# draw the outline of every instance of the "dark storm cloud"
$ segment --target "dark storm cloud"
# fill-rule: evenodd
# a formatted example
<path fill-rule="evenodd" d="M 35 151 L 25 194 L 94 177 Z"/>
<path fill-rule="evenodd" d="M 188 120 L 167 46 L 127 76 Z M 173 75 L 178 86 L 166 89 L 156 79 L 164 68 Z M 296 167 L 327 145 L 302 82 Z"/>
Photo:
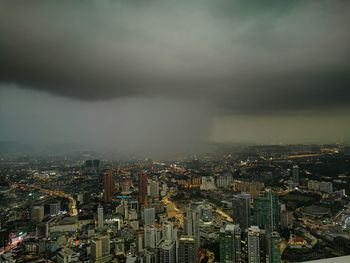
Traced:
<path fill-rule="evenodd" d="M 350 99 L 350 57 L 349 44 L 350 4 L 347 0 L 317 1 L 206 1 L 19 1 L 0 1 L 0 81 L 4 83 L 15 83 L 24 88 L 36 89 L 83 100 L 102 100 L 119 97 L 158 96 L 207 100 L 217 108 L 230 112 L 251 113 L 286 111 L 305 109 L 348 106 Z"/>

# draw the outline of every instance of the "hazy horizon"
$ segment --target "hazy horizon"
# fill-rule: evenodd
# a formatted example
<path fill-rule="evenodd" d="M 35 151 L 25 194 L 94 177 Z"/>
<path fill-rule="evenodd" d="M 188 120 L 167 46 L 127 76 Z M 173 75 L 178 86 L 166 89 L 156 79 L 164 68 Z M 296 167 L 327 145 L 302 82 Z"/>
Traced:
<path fill-rule="evenodd" d="M 190 153 L 204 150 L 208 143 L 295 144 L 350 143 L 350 54 L 349 46 L 350 3 L 342 0 L 324 1 L 278 1 L 274 0 L 258 1 L 229 0 L 217 1 L 123 1 L 47 2 L 37 1 L 25 2 L 4 0 L 0 5 L 0 140 L 44 145 L 72 143 L 108 151 L 147 153 L 156 156 L 167 156 L 181 152 Z"/>

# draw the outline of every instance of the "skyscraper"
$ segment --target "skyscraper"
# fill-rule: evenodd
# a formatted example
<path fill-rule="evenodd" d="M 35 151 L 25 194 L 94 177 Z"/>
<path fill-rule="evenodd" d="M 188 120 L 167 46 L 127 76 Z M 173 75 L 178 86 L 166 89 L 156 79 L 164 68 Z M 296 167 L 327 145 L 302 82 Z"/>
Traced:
<path fill-rule="evenodd" d="M 243 192 L 241 194 L 233 196 L 233 204 L 232 202 L 233 210 L 233 219 L 235 223 L 239 224 L 242 230 L 243 230 L 247 229 L 250 225 L 250 194 Z"/>
<path fill-rule="evenodd" d="M 104 235 L 106 236 L 101 236 L 94 238 L 91 242 L 91 256 L 92 262 L 104 263 L 105 262 L 110 262 L 110 239 L 108 235 Z"/>
<path fill-rule="evenodd" d="M 142 173 L 140 174 L 139 175 L 139 204 L 142 205 L 146 205 L 148 204 L 147 195 L 148 191 L 147 190 L 148 182 L 148 178 L 147 174 L 143 173 Z"/>
<path fill-rule="evenodd" d="M 53 216 L 58 215 L 61 210 L 61 203 L 59 202 L 55 202 L 57 203 L 51 203 L 50 206 L 50 215 Z"/>
<path fill-rule="evenodd" d="M 103 193 L 104 201 L 106 202 L 110 202 L 113 196 L 114 192 L 114 186 L 113 175 L 112 171 L 106 172 L 108 173 L 103 174 L 102 183 L 103 181 Z"/>
<path fill-rule="evenodd" d="M 231 262 L 235 263 L 241 261 L 241 230 L 239 226 L 240 225 L 228 224 L 225 227 L 220 229 L 219 237 L 220 249 L 220 262 L 223 263 L 227 263 Z"/>
<path fill-rule="evenodd" d="M 299 167 L 297 165 L 293 165 L 292 170 L 292 178 L 293 182 L 295 185 L 299 185 Z"/>
<path fill-rule="evenodd" d="M 154 225 L 155 223 L 155 208 L 153 207 L 144 207 L 143 213 L 144 225 Z"/>
<path fill-rule="evenodd" d="M 178 262 L 185 263 L 194 263 L 196 258 L 196 244 L 195 237 L 191 236 L 181 236 L 179 240 L 178 251 Z"/>
<path fill-rule="evenodd" d="M 174 241 L 168 240 L 164 240 L 159 244 L 158 251 L 158 262 L 161 263 L 176 263 L 176 242 Z"/>
<path fill-rule="evenodd" d="M 104 223 L 103 207 L 102 206 L 98 206 L 97 211 L 98 223 L 98 227 L 101 228 L 103 227 Z"/>
<path fill-rule="evenodd" d="M 255 197 L 253 205 L 254 219 L 254 224 L 265 230 L 272 231 L 276 230 L 278 228 L 280 217 L 278 197 L 277 194 L 271 192 L 267 192 L 264 196 Z"/>
<path fill-rule="evenodd" d="M 38 223 L 42 222 L 42 221 L 44 218 L 44 206 L 40 205 L 41 206 L 34 206 L 31 212 L 31 220 L 34 222 Z"/>
<path fill-rule="evenodd" d="M 281 238 L 279 233 L 277 232 L 271 232 L 268 236 L 268 250 L 269 262 L 272 263 L 277 263 L 281 262 L 281 254 L 280 250 Z"/>
<path fill-rule="evenodd" d="M 260 247 L 259 242 L 260 230 L 258 226 L 252 226 L 248 228 L 248 262 L 251 263 L 260 263 Z"/>
<path fill-rule="evenodd" d="M 153 226 L 146 226 L 144 229 L 144 245 L 147 249 L 147 247 L 152 248 L 156 248 L 156 246 L 159 240 L 158 241 L 157 233 L 157 229 Z"/>

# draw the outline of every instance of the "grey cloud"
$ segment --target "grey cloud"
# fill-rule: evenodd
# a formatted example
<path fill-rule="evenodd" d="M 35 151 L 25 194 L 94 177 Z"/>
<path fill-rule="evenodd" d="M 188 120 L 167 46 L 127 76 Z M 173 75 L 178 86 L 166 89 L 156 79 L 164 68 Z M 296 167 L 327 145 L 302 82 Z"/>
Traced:
<path fill-rule="evenodd" d="M 29 2 L 15 1 L 0 1 L 0 81 L 4 83 L 15 83 L 24 88 L 36 89 L 72 98 L 92 101 L 123 97 L 159 96 L 169 98 L 186 98 L 204 100 L 225 112 L 252 113 L 301 110 L 310 108 L 339 107 L 349 105 L 350 34 L 347 27 L 350 23 L 350 4 L 346 0 L 320 1 L 237 1 L 61 1 L 33 1 Z"/>

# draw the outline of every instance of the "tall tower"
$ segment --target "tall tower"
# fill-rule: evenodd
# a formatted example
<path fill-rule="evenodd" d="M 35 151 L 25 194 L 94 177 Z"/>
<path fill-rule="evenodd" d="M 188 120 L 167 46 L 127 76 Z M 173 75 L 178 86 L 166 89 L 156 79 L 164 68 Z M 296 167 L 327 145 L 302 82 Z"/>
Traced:
<path fill-rule="evenodd" d="M 281 254 L 280 250 L 281 238 L 279 233 L 277 232 L 271 232 L 268 236 L 268 250 L 269 262 L 272 263 L 277 263 L 281 262 Z"/>
<path fill-rule="evenodd" d="M 196 262 L 196 242 L 194 237 L 192 236 L 181 236 L 179 240 L 178 251 L 178 262 L 185 263 L 191 263 Z"/>
<path fill-rule="evenodd" d="M 94 238 L 91 242 L 91 257 L 93 262 L 111 262 L 109 261 L 110 257 L 110 238 L 107 234 L 106 236 L 101 236 Z"/>
<path fill-rule="evenodd" d="M 155 208 L 153 207 L 144 207 L 143 213 L 144 225 L 154 225 L 155 223 Z"/>
<path fill-rule="evenodd" d="M 292 170 L 292 178 L 293 182 L 295 185 L 299 185 L 299 167 L 297 165 L 293 165 Z"/>
<path fill-rule="evenodd" d="M 104 174 L 103 175 L 102 182 L 103 180 L 103 193 L 104 201 L 106 202 L 110 202 L 114 193 L 114 186 L 113 175 L 112 171 L 110 171 Z"/>
<path fill-rule="evenodd" d="M 101 228 L 103 227 L 104 223 L 103 207 L 102 206 L 98 206 L 97 211 L 98 223 L 98 227 Z"/>
<path fill-rule="evenodd" d="M 253 209 L 254 213 L 254 224 L 265 230 L 272 231 L 276 230 L 278 228 L 280 217 L 278 197 L 277 194 L 271 192 L 267 192 L 264 196 L 260 196 L 255 198 L 254 201 Z"/>
<path fill-rule="evenodd" d="M 235 223 L 239 224 L 242 230 L 243 230 L 247 229 L 250 225 L 250 194 L 243 192 L 241 194 L 233 196 L 233 201 L 232 206 L 233 204 L 233 219 Z"/>
<path fill-rule="evenodd" d="M 231 224 L 227 224 L 225 227 L 220 229 L 219 237 L 220 249 L 220 262 L 223 263 L 229 263 L 227 262 L 234 263 L 241 262 L 241 230 L 238 225 Z"/>
<path fill-rule="evenodd" d="M 38 223 L 42 222 L 42 221 L 44 218 L 44 206 L 42 205 L 37 205 L 39 206 L 34 206 L 31 212 L 31 220 L 34 222 Z"/>
<path fill-rule="evenodd" d="M 258 226 L 252 226 L 248 228 L 248 262 L 251 263 L 260 263 L 260 249 L 259 242 L 260 230 Z"/>
<path fill-rule="evenodd" d="M 147 174 L 143 173 L 142 173 L 140 174 L 139 175 L 139 204 L 142 205 L 147 205 L 148 203 L 147 196 L 148 190 L 147 192 L 148 178 Z"/>

